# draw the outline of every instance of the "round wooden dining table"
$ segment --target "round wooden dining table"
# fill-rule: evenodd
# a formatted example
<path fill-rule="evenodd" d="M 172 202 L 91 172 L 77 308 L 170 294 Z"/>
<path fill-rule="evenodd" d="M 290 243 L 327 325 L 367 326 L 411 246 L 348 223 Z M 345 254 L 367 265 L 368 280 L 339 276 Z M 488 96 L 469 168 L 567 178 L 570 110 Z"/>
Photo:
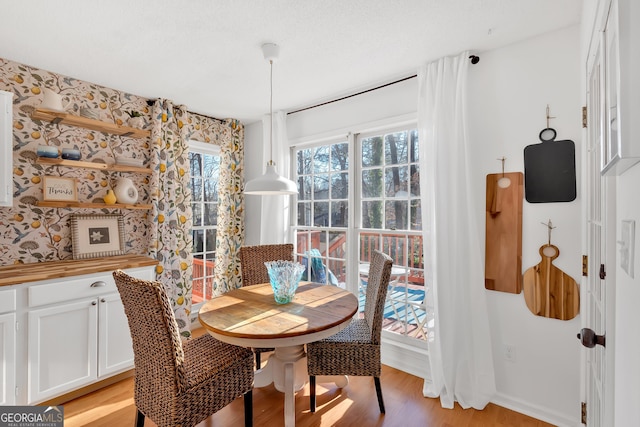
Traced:
<path fill-rule="evenodd" d="M 199 311 L 198 318 L 203 327 L 214 337 L 224 342 L 244 347 L 275 348 L 275 352 L 269 358 L 265 366 L 255 372 L 254 386 L 263 387 L 273 383 L 276 389 L 284 393 L 284 409 L 285 427 L 295 426 L 295 392 L 303 388 L 308 378 L 304 344 L 331 336 L 347 326 L 358 309 L 358 301 L 355 295 L 336 286 L 305 282 L 301 282 L 292 301 L 287 304 L 277 304 L 274 299 L 273 291 L 269 283 L 238 288 L 210 300 L 203 305 Z M 343 387 L 349 382 L 346 377 L 331 378 L 339 387 Z"/>

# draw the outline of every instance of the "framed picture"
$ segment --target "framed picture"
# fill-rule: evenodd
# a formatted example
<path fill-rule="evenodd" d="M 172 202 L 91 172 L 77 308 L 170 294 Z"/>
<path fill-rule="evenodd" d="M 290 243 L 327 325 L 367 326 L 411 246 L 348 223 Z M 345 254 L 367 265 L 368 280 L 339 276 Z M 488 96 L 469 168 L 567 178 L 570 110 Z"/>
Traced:
<path fill-rule="evenodd" d="M 43 176 L 43 199 L 46 201 L 77 201 L 77 195 L 76 180 L 72 178 L 65 178 L 57 176 Z"/>
<path fill-rule="evenodd" d="M 98 214 L 94 215 L 71 215 L 72 250 L 74 259 L 82 259 L 121 255 L 125 253 L 124 228 L 122 215 L 117 214 L 107 215 Z"/>

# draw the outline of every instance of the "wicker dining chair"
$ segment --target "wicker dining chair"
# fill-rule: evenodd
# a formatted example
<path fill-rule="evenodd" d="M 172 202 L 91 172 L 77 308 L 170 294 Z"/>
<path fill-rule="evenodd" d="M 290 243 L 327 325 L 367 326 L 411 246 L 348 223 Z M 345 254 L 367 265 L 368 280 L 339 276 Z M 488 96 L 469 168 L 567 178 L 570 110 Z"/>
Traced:
<path fill-rule="evenodd" d="M 381 414 L 385 412 L 380 380 L 381 368 L 380 348 L 382 324 L 385 300 L 392 267 L 392 260 L 388 255 L 376 250 L 373 254 L 370 266 L 365 301 L 364 318 L 354 318 L 346 328 L 328 338 L 307 344 L 307 365 L 310 378 L 310 408 L 312 413 L 316 411 L 316 376 L 327 375 L 370 376 L 374 378 L 378 402 Z"/>
<path fill-rule="evenodd" d="M 160 427 L 194 426 L 243 395 L 245 426 L 253 426 L 252 393 L 254 376 L 253 355 L 248 349 L 224 343 L 207 334 L 182 342 L 173 310 L 163 286 L 160 282 L 141 280 L 130 276 L 118 269 L 113 274 L 128 320 L 134 350 L 135 382 L 134 400 L 137 410 L 135 426 L 142 427 L 146 416 Z"/>
<path fill-rule="evenodd" d="M 241 266 L 242 286 L 248 286 L 262 283 L 266 283 L 270 282 L 266 266 L 264 263 L 270 261 L 285 260 L 294 261 L 293 244 L 270 244 L 268 245 L 242 246 L 239 253 Z M 261 353 L 266 352 L 274 351 L 274 348 L 254 348 L 256 368 L 260 370 L 261 364 Z"/>

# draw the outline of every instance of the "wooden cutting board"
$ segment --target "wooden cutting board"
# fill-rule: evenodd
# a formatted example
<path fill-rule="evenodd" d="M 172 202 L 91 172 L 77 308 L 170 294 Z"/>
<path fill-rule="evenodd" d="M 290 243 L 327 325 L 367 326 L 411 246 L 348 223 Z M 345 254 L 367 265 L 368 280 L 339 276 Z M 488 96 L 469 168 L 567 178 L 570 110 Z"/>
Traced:
<path fill-rule="evenodd" d="M 553 264 L 553 260 L 559 256 L 559 251 L 556 246 L 548 244 L 540 247 L 541 262 L 527 270 L 524 275 L 524 293 L 526 304 L 532 313 L 539 316 L 564 320 L 569 320 L 575 317 L 579 311 L 579 289 L 576 281 Z"/>
<path fill-rule="evenodd" d="M 489 174 L 486 178 L 486 215 L 485 258 L 485 288 L 491 290 L 519 294 L 522 289 L 522 215 L 523 193 L 523 174 L 519 172 L 499 174 Z"/>

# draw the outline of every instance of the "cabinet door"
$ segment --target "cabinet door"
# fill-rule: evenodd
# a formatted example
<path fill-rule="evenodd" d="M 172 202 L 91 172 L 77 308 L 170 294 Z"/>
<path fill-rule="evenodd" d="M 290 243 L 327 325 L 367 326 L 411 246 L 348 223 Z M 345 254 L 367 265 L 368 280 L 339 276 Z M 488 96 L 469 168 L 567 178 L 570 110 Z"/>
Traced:
<path fill-rule="evenodd" d="M 54 306 L 29 312 L 28 319 L 28 404 L 37 403 L 91 383 L 97 379 L 97 299 L 93 298 Z"/>
<path fill-rule="evenodd" d="M 13 186 L 13 148 L 12 125 L 13 97 L 13 93 L 4 91 L 0 91 L 0 206 L 12 206 Z"/>
<path fill-rule="evenodd" d="M 99 377 L 119 372 L 133 367 L 134 363 L 134 358 L 128 323 L 119 294 L 115 293 L 100 297 L 99 308 L 99 346 L 100 352 L 98 364 L 98 373 Z"/>
<path fill-rule="evenodd" d="M 0 354 L 1 358 L 0 365 L 0 406 L 11 405 L 15 405 L 15 395 L 16 379 L 15 375 L 16 369 L 15 363 L 16 337 L 15 329 L 16 325 L 16 315 L 14 313 L 0 315 Z"/>

